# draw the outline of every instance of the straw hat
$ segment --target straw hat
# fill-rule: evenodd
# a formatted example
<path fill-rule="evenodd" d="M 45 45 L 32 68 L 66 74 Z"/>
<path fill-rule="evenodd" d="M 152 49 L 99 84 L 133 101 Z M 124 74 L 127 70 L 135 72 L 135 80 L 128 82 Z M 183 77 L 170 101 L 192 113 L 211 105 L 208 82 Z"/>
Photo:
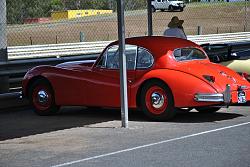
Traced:
<path fill-rule="evenodd" d="M 174 16 L 174 18 L 173 16 L 171 20 L 168 24 L 169 29 L 170 28 L 174 28 L 182 26 L 182 25 L 184 21 L 185 20 L 178 20 L 180 19 L 176 16 Z"/>

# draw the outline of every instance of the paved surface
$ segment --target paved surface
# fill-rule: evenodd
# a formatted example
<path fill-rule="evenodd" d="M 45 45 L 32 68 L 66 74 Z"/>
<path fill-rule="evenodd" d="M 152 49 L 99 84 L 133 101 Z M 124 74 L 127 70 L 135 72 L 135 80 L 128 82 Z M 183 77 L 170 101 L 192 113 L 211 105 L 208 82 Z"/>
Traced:
<path fill-rule="evenodd" d="M 130 166 L 181 166 L 179 167 L 188 166 L 196 167 L 205 166 L 250 167 L 250 107 L 232 107 L 229 109 L 221 109 L 218 113 L 212 114 L 203 114 L 193 111 L 189 113 L 180 113 L 174 120 L 167 122 L 152 122 L 147 120 L 141 113 L 130 111 L 129 116 L 130 121 L 128 129 L 120 128 L 121 123 L 119 110 L 97 110 L 93 111 L 77 107 L 73 108 L 64 108 L 60 115 L 47 117 L 36 116 L 30 109 L 26 109 L 15 111 L 4 111 L 0 112 L 0 167 L 11 166 L 11 167 L 20 166 L 105 166 L 109 167 Z"/>

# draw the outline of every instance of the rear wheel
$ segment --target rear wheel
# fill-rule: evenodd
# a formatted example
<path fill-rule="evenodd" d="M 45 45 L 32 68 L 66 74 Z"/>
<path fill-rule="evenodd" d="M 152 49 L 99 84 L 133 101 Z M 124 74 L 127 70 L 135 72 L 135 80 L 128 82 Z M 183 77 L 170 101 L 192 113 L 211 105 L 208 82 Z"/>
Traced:
<path fill-rule="evenodd" d="M 221 109 L 220 107 L 201 107 L 197 108 L 194 108 L 201 113 L 214 113 Z"/>
<path fill-rule="evenodd" d="M 170 11 L 174 11 L 174 8 L 171 4 L 168 9 Z"/>
<path fill-rule="evenodd" d="M 141 103 L 144 114 L 148 117 L 154 120 L 159 120 L 159 121 L 163 120 L 167 120 L 173 118 L 176 114 L 174 106 L 174 102 L 172 94 L 170 90 L 164 83 L 156 81 L 152 81 L 154 82 L 149 82 L 142 88 L 141 99 Z"/>
<path fill-rule="evenodd" d="M 38 115 L 50 115 L 55 114 L 58 112 L 59 108 L 55 103 L 54 93 L 48 81 L 47 81 L 43 79 L 38 79 L 40 80 L 36 80 L 31 86 L 29 93 L 29 99 L 35 111 Z"/>

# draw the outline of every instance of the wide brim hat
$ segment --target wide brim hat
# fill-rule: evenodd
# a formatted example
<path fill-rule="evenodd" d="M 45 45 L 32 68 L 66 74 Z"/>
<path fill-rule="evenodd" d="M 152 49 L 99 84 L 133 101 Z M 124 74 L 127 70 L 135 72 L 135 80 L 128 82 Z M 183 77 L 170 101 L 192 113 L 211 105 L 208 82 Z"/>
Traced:
<path fill-rule="evenodd" d="M 176 16 L 174 16 L 168 24 L 169 29 L 170 28 L 174 28 L 182 26 L 182 25 L 184 22 L 184 20 L 178 20 L 180 19 Z"/>

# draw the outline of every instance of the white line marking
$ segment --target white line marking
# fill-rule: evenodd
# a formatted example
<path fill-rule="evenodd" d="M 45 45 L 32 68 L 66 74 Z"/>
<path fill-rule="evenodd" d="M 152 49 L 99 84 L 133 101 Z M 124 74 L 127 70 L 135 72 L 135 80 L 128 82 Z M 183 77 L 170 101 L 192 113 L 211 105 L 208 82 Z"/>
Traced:
<path fill-rule="evenodd" d="M 247 123 L 243 123 L 230 126 L 225 127 L 212 130 L 202 132 L 194 134 L 184 136 L 167 140 L 162 141 L 154 143 L 143 145 L 135 147 L 122 150 L 109 153 L 100 155 L 87 158 L 74 161 L 68 162 L 61 164 L 50 166 L 53 167 L 61 167 L 70 165 L 82 162 L 91 160 L 100 158 L 125 152 L 127 152 L 139 149 L 153 146 L 161 144 L 170 142 L 175 141 L 192 137 L 197 136 L 214 132 L 221 131 L 223 130 L 232 128 L 242 126 L 249 124 L 250 124 L 250 122 L 245 122 Z"/>

